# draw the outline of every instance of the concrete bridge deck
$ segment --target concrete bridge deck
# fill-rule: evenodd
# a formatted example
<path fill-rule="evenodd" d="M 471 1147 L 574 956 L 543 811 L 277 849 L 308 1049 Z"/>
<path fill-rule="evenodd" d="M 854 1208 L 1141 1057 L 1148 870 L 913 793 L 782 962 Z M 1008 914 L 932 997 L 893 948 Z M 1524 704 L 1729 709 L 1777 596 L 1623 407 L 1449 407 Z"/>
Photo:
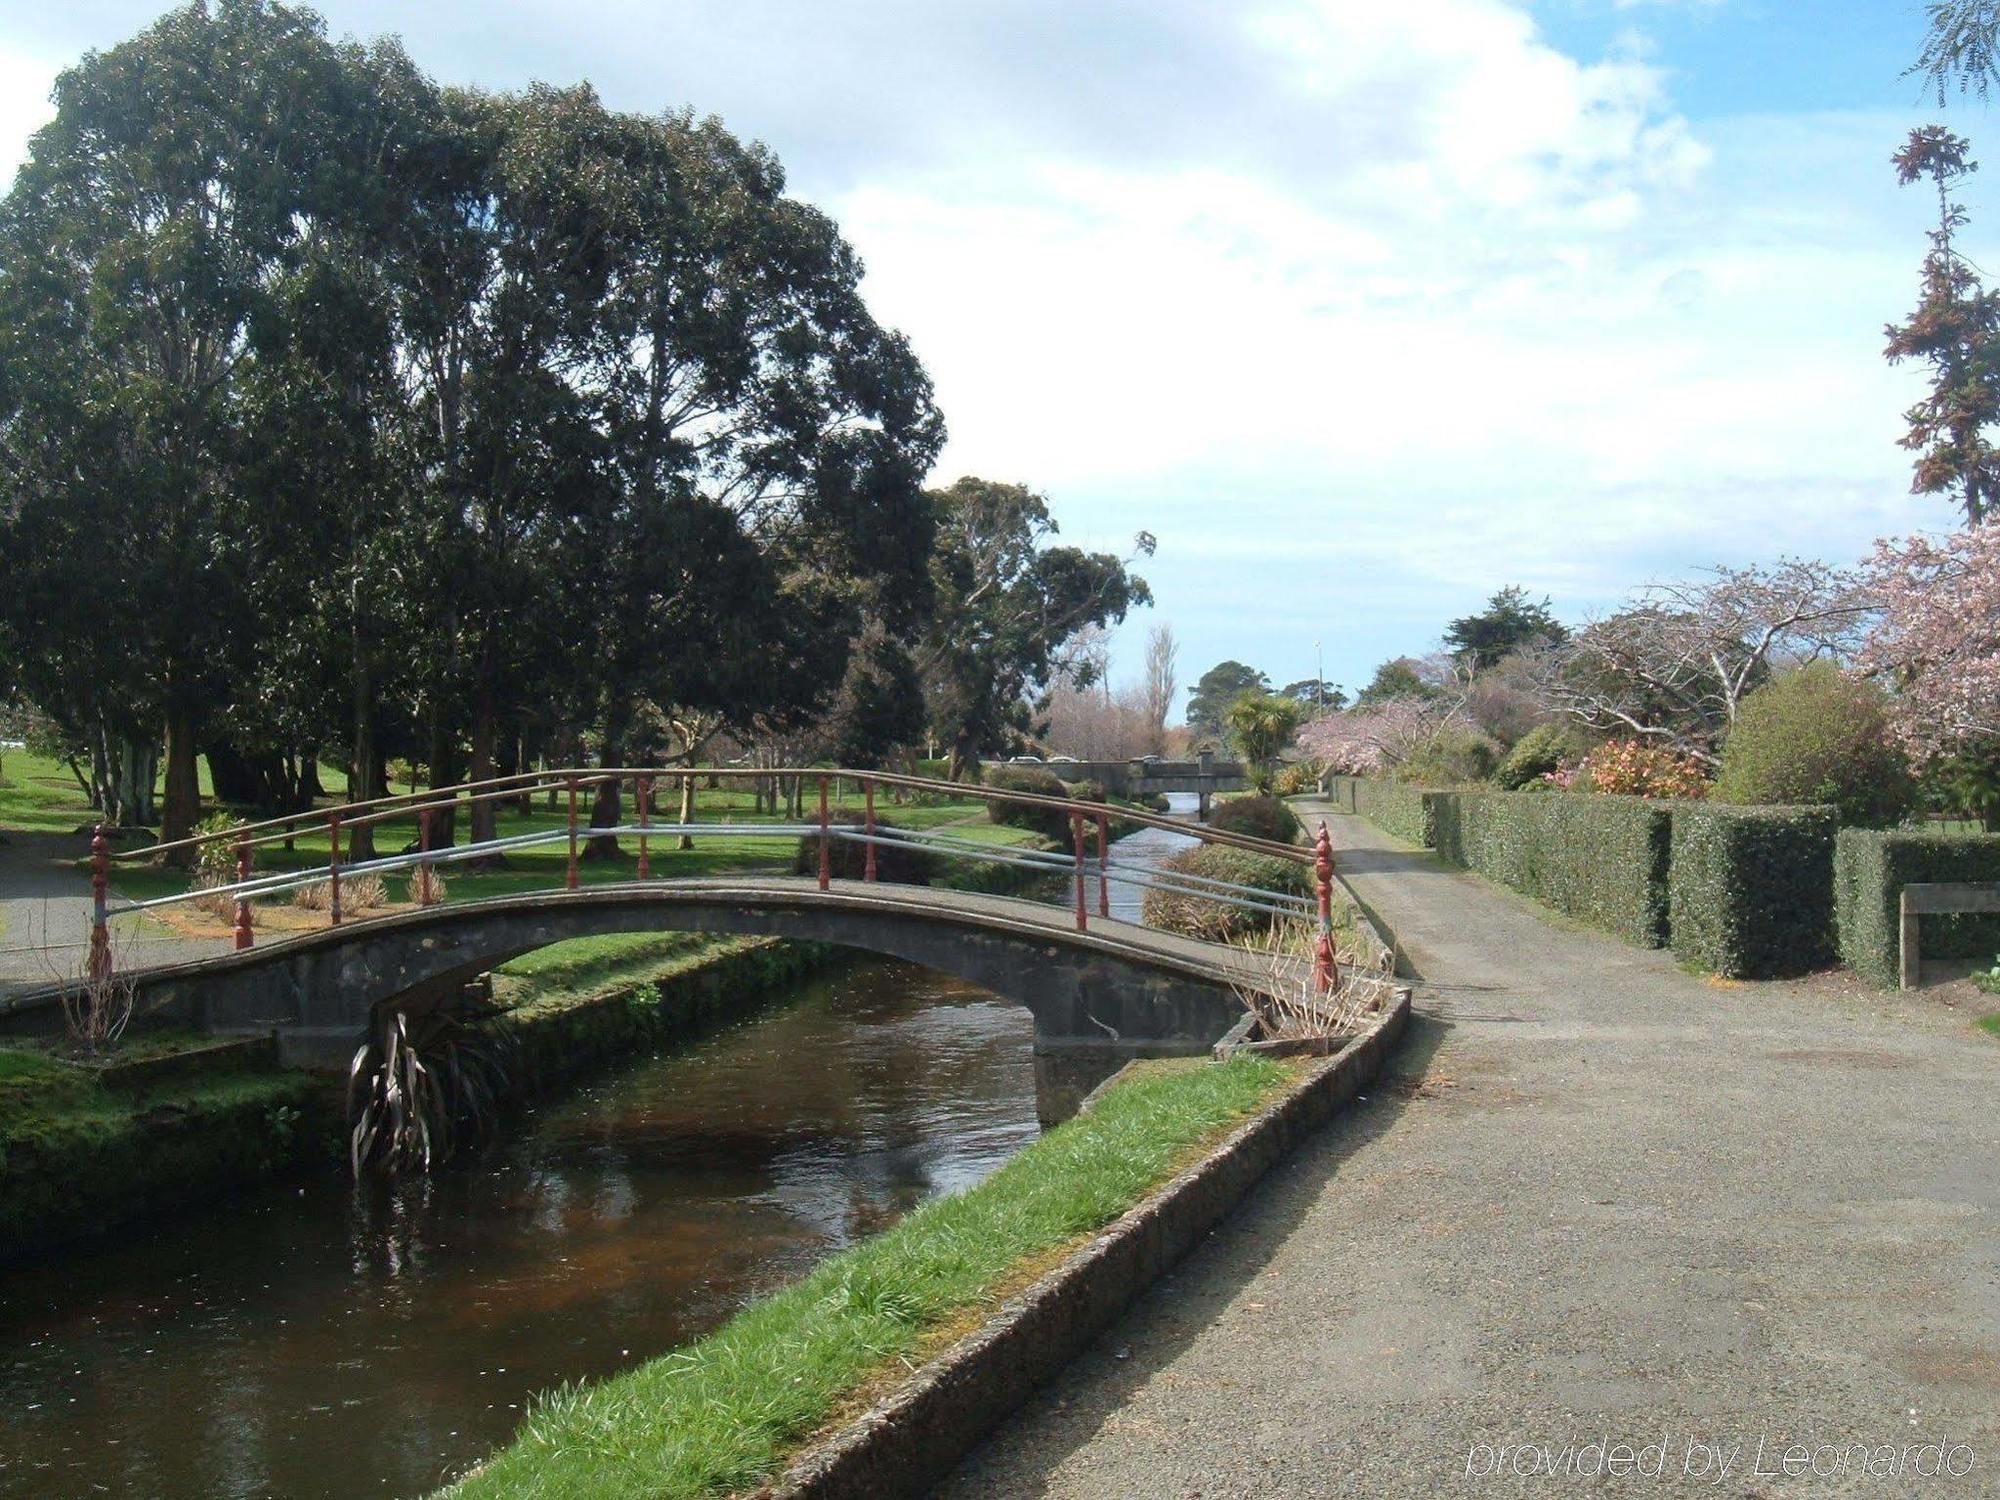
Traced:
<path fill-rule="evenodd" d="M 1397 932 L 1423 981 L 1396 1075 L 1259 1187 L 1234 1218 L 938 1490 L 939 1500 L 1005 1495 L 1122 1500 L 1131 1496 L 1287 1497 L 1595 1494 L 1975 1497 L 2000 1492 L 2000 1046 L 1938 1001 L 1864 991 L 1827 976 L 1794 983 L 1722 986 L 1677 970 L 1670 956 L 1552 923 L 1524 900 L 1395 843 L 1355 818 L 1332 818 L 1344 875 Z M 1862 1443 L 1873 1454 L 1944 1441 L 1960 1469 L 1786 1476 L 1780 1458 L 1789 1444 Z M 1665 1442 L 1658 1476 L 1519 1475 L 1495 1452 L 1528 1444 L 1557 1458 L 1608 1438 L 1634 1450 Z"/>
<path fill-rule="evenodd" d="M 1259 978 L 1259 966 L 1237 950 L 1094 915 L 1083 932 L 1068 909 L 1016 898 L 896 884 L 843 882 L 824 892 L 808 877 L 727 877 L 625 883 L 444 904 L 261 943 L 251 949 L 131 971 L 139 1014 L 180 1019 L 217 1033 L 277 1030 L 292 1057 L 351 1048 L 374 1005 L 388 999 L 457 985 L 511 958 L 570 938 L 659 929 L 766 935 L 839 944 L 893 956 L 957 975 L 1027 1007 L 1035 1016 L 1038 1051 L 1116 1046 L 1137 1053 L 1195 1053 L 1208 1049 L 1243 1012 L 1232 986 Z M 0 1000 L 0 1033 L 44 1029 L 54 1017 L 54 992 L 43 991 Z"/>

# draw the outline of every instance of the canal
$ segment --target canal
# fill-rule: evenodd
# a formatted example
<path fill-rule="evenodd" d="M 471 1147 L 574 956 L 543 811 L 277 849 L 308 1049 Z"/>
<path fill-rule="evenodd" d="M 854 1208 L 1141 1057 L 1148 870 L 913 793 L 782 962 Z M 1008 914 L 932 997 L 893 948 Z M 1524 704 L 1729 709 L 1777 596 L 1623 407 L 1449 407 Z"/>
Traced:
<path fill-rule="evenodd" d="M 110 1495 L 160 1500 L 293 1500 L 422 1495 L 507 1441 L 535 1391 L 616 1372 L 710 1331 L 751 1298 L 803 1276 L 822 1257 L 878 1231 L 924 1199 L 975 1183 L 1075 1105 L 1118 1058 L 1036 1059 L 1030 1013 L 959 981 L 903 963 L 857 962 L 805 983 L 762 1014 L 680 1052 L 637 1061 L 532 1114 L 479 1157 L 396 1187 L 326 1178 L 274 1187 L 0 1275 L 0 1500 Z M 1189 840 L 1150 829 L 1120 842 L 1112 864 L 1114 915 L 1137 921 L 1139 890 L 1116 871 L 1155 862 Z"/>

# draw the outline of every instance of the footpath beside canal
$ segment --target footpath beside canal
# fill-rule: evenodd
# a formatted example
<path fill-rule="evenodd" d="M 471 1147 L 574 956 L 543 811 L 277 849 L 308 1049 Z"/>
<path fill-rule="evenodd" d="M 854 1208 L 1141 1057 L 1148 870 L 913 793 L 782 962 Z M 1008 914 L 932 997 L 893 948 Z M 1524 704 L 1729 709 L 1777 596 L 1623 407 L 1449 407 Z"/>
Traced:
<path fill-rule="evenodd" d="M 2000 1461 L 2000 1186 L 1994 1178 L 2000 1048 L 1955 1013 L 1915 998 L 1845 992 L 1823 982 L 1727 987 L 1676 970 L 1669 956 L 1549 923 L 1524 901 L 1398 844 L 1357 819 L 1330 816 L 1347 880 L 1396 932 L 1422 985 L 1398 1072 L 1253 1191 L 1230 1222 L 960 1467 L 938 1496 L 1408 1496 L 1521 1490 L 1510 1451 L 1528 1444 L 1553 1462 L 1601 1440 L 1666 1447 L 1648 1494 L 1718 1493 L 1711 1444 L 1735 1453 L 1724 1492 L 1992 1494 Z M 1772 1479 L 1789 1444 L 1960 1445 L 1977 1460 L 1967 1475 Z"/>

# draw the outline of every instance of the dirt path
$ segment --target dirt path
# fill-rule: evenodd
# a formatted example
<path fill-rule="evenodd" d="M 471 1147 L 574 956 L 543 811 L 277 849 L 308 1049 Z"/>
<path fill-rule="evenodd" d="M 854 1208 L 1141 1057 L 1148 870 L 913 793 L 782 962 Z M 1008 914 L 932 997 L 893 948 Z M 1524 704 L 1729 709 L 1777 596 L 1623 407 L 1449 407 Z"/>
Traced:
<path fill-rule="evenodd" d="M 1221 1231 L 940 1488 L 940 1496 L 1157 1497 L 1531 1495 L 2000 1495 L 2000 1045 L 1934 1003 L 1805 985 L 1723 987 L 1677 971 L 1670 958 L 1548 922 L 1527 902 L 1399 846 L 1356 818 L 1329 818 L 1351 883 L 1398 933 L 1421 980 L 1417 1021 L 1389 1085 L 1274 1174 Z M 1630 1448 L 1640 1470 L 1591 1479 L 1605 1437 Z M 1804 1445 L 1806 1469 L 1786 1476 L 1790 1444 Z"/>

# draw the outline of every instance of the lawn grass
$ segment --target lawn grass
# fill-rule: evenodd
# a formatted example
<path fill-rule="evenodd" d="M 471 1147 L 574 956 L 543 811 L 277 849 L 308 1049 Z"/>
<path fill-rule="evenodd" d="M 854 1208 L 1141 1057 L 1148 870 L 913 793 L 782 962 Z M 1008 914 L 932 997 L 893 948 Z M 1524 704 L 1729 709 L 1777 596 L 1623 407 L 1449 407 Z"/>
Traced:
<path fill-rule="evenodd" d="M 2000 1012 L 1981 1017 L 1975 1022 L 1975 1026 L 1996 1038 L 2000 1038 Z"/>
<path fill-rule="evenodd" d="M 709 1337 L 606 1381 L 565 1387 L 536 1401 L 513 1444 L 446 1492 L 457 1500 L 604 1500 L 622 1496 L 664 1500 L 727 1494 L 770 1477 L 798 1443 L 826 1423 L 866 1384 L 922 1352 L 928 1336 L 999 1296 L 1022 1267 L 1039 1265 L 1124 1213 L 1219 1134 L 1267 1100 L 1290 1075 L 1281 1065 L 1257 1057 L 1144 1075 L 1106 1091 L 1095 1108 L 1034 1142 L 982 1184 L 917 1208 L 880 1236 L 829 1259 L 796 1285 L 750 1306 Z"/>

